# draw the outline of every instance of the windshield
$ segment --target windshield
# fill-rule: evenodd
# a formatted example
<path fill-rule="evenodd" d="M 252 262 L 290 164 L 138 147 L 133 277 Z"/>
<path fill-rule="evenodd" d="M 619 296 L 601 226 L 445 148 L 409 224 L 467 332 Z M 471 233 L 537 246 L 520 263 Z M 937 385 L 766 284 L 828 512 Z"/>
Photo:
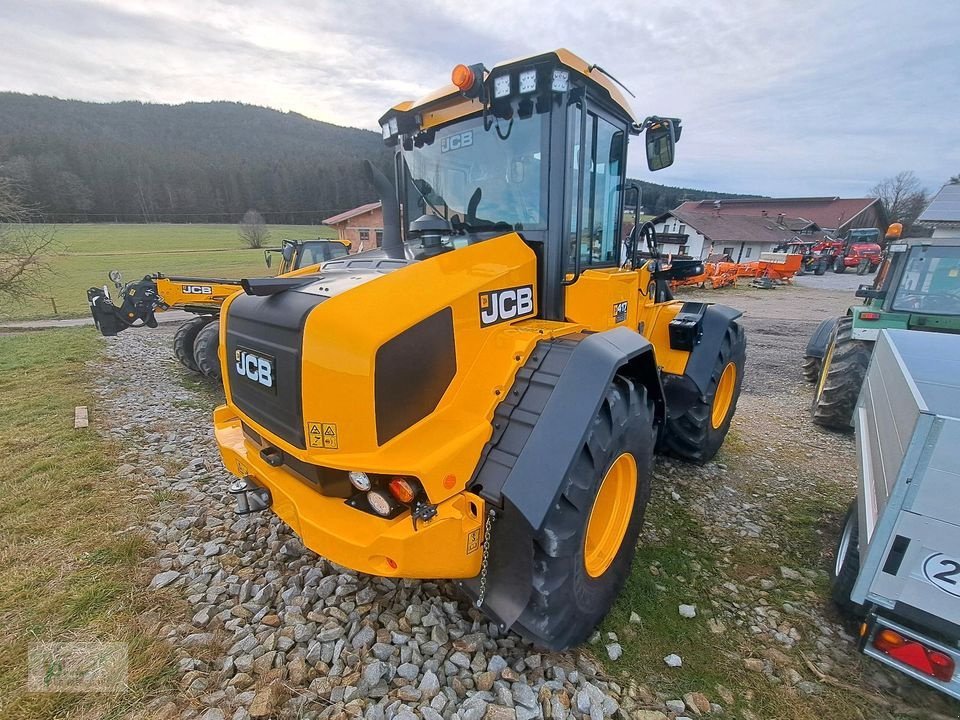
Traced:
<path fill-rule="evenodd" d="M 320 242 L 316 243 L 305 243 L 302 248 L 301 256 L 299 260 L 299 266 L 303 267 L 324 262 L 348 254 L 348 250 L 343 244 L 336 242 Z"/>
<path fill-rule="evenodd" d="M 545 229 L 547 209 L 542 174 L 543 144 L 543 128 L 549 115 L 536 115 L 526 118 L 515 117 L 508 121 L 488 118 L 489 129 L 485 130 L 483 117 L 476 116 L 440 129 L 429 144 L 402 151 L 408 174 L 408 196 L 419 205 L 419 210 L 408 213 L 408 222 L 428 211 L 450 220 L 453 230 L 528 229 Z"/>
<path fill-rule="evenodd" d="M 909 252 L 905 268 L 891 309 L 912 312 L 923 312 L 935 314 L 960 315 L 960 247 L 945 247 L 915 246 Z"/>

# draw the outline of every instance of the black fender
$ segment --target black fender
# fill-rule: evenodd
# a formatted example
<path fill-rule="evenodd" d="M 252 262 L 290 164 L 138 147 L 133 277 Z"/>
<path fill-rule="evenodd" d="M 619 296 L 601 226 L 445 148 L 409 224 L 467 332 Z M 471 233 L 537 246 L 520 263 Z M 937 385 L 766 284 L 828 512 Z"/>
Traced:
<path fill-rule="evenodd" d="M 704 397 L 708 389 L 719 351 L 728 327 L 743 315 L 742 311 L 721 304 L 711 304 L 705 308 L 700 324 L 700 334 L 698 340 L 690 352 L 683 375 L 663 374 L 663 386 L 667 402 L 667 412 L 672 416 L 682 415 L 700 398 Z"/>
<path fill-rule="evenodd" d="M 811 336 L 807 344 L 805 352 L 805 356 L 823 359 L 825 355 L 832 335 L 840 319 L 839 316 L 822 321 Z"/>
<path fill-rule="evenodd" d="M 657 423 L 664 419 L 664 399 L 652 344 L 640 334 L 624 327 L 599 333 L 581 334 L 538 344 L 494 415 L 494 433 L 484 450 L 468 489 L 479 494 L 497 514 L 492 529 L 483 609 L 505 627 L 513 626 L 528 603 L 533 575 L 533 543 L 559 495 L 562 483 L 581 449 L 608 388 L 618 372 L 647 387 L 654 401 Z M 468 595 L 477 600 L 480 592 L 479 577 L 462 583 Z"/>

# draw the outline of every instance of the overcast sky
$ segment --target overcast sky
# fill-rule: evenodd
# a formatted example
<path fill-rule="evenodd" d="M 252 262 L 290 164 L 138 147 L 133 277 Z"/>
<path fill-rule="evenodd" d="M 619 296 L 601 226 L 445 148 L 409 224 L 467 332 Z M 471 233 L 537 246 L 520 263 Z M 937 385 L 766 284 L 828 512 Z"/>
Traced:
<path fill-rule="evenodd" d="M 681 116 L 685 127 L 674 168 L 647 174 L 639 152 L 634 151 L 630 174 L 662 183 L 726 191 L 781 195 L 864 195 L 880 178 L 913 169 L 931 191 L 960 169 L 960 2 L 956 0 L 746 0 L 672 0 L 599 2 L 532 0 L 485 0 L 478 2 L 331 0 L 0 0 L 0 89 L 98 101 L 134 99 L 166 103 L 220 99 L 264 105 L 339 124 L 375 129 L 377 117 L 399 100 L 414 98 L 449 81 L 450 70 L 457 62 L 497 61 L 564 46 L 610 71 L 634 92 L 636 113 Z"/>

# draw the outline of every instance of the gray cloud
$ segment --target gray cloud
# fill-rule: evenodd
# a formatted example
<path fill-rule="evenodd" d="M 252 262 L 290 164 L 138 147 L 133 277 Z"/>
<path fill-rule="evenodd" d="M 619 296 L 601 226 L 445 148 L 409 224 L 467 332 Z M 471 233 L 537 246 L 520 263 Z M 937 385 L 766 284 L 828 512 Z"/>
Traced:
<path fill-rule="evenodd" d="M 931 189 L 960 169 L 960 151 L 956 143 L 960 98 L 955 69 L 960 65 L 960 15 L 954 0 L 928 0 L 909 8 L 895 1 L 770 0 L 736 3 L 713 1 L 549 3 L 515 0 L 468 4 L 423 0 L 416 4 L 339 0 L 290 2 L 198 0 L 8 0 L 0 4 L 0 89 L 103 101 L 130 99 L 174 103 L 192 100 L 227 99 L 292 110 L 329 122 L 376 129 L 376 118 L 399 100 L 416 97 L 446 82 L 456 62 L 496 61 L 563 46 L 606 68 L 634 91 L 637 114 L 659 113 L 683 117 L 685 130 L 675 166 L 650 178 L 664 183 L 763 194 L 863 194 L 881 177 L 912 168 Z M 631 173 L 647 177 L 635 152 Z"/>

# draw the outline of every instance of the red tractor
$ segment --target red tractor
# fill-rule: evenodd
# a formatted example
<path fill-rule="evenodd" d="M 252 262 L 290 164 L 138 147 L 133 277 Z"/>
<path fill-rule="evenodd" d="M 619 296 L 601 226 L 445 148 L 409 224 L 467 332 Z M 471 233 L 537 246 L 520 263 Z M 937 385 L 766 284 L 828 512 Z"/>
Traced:
<path fill-rule="evenodd" d="M 851 229 L 844 241 L 833 241 L 828 244 L 837 246 L 832 253 L 832 268 L 834 273 L 843 273 L 848 268 L 856 268 L 859 274 L 871 273 L 876 271 L 882 259 L 882 249 L 879 243 L 880 239 L 880 231 L 876 228 Z"/>

